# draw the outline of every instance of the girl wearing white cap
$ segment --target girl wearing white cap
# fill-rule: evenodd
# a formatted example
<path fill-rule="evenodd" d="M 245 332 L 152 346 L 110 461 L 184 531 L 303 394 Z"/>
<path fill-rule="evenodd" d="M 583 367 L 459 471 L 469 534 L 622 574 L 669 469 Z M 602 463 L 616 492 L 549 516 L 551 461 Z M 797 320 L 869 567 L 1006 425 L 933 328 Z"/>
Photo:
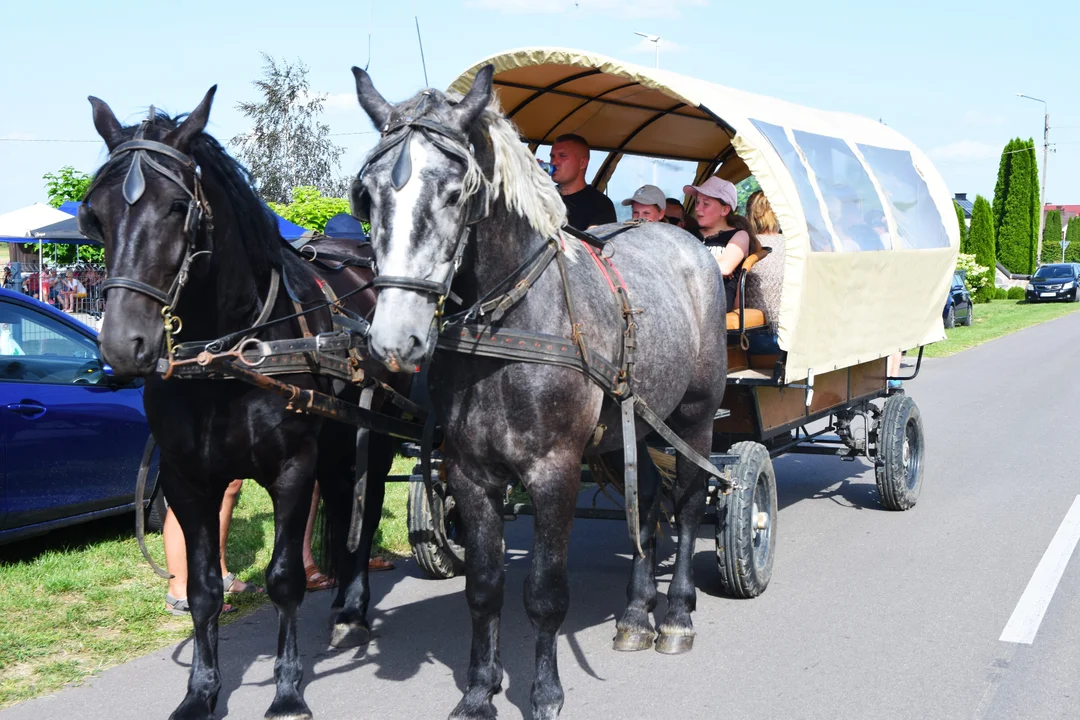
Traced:
<path fill-rule="evenodd" d="M 748 220 L 734 212 L 738 205 L 736 188 L 732 183 L 714 176 L 700 186 L 684 185 L 684 193 L 696 197 L 695 211 L 703 241 L 717 261 L 724 279 L 728 311 L 733 310 L 738 285 L 737 272 L 748 255 L 758 251 L 761 247 Z"/>

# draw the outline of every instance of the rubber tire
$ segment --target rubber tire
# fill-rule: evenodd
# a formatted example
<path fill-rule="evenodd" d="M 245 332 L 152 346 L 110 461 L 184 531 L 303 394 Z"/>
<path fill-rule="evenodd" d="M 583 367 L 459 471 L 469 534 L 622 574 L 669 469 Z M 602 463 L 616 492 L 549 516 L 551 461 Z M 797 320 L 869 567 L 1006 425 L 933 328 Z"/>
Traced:
<path fill-rule="evenodd" d="M 974 302 L 969 303 L 969 308 L 967 316 L 961 322 L 961 326 L 969 327 L 973 325 L 973 320 Z"/>
<path fill-rule="evenodd" d="M 728 595 L 735 598 L 752 598 L 764 593 L 771 579 L 776 543 L 776 519 L 778 513 L 775 474 L 768 449 L 758 443 L 746 441 L 734 444 L 729 451 L 740 459 L 732 468 L 732 478 L 739 488 L 726 495 L 718 493 L 716 497 L 716 557 L 722 589 Z M 769 517 L 768 547 L 763 558 L 754 549 L 753 510 L 754 489 L 760 481 L 770 498 L 765 511 Z"/>
<path fill-rule="evenodd" d="M 154 489 L 146 509 L 146 514 L 145 529 L 150 532 L 161 533 L 163 529 L 168 507 L 164 494 L 158 481 L 158 477 L 154 477 Z"/>
<path fill-rule="evenodd" d="M 946 329 L 950 329 L 954 328 L 956 323 L 955 306 L 950 306 L 949 310 L 944 320 L 944 326 Z"/>
<path fill-rule="evenodd" d="M 886 399 L 877 433 L 877 456 L 875 460 L 875 474 L 881 503 L 888 510 L 901 511 L 910 509 L 916 504 L 922 487 L 924 472 L 925 436 L 921 414 L 914 400 L 905 394 L 897 393 Z M 914 478 L 910 481 L 904 466 L 904 442 L 909 428 L 916 441 Z"/>
<path fill-rule="evenodd" d="M 409 540 L 413 555 L 420 569 L 431 579 L 448 579 L 459 575 L 464 571 L 465 549 L 448 537 L 446 545 L 441 545 L 435 540 L 434 521 L 422 478 L 417 474 L 410 479 L 407 503 L 407 523 Z"/>

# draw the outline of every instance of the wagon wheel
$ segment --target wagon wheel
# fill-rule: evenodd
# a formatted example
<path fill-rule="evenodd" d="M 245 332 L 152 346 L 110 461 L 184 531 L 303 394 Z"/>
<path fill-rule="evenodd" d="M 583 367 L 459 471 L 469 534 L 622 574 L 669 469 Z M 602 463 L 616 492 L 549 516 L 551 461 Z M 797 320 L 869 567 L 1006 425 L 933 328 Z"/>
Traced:
<path fill-rule="evenodd" d="M 877 430 L 877 456 L 875 460 L 875 475 L 882 505 L 888 510 L 908 510 L 916 504 L 921 489 L 923 477 L 923 457 L 925 450 L 923 425 L 920 412 L 914 400 L 905 394 L 894 394 L 886 400 Z"/>
<path fill-rule="evenodd" d="M 716 500 L 716 554 L 722 587 L 727 595 L 739 598 L 753 598 L 764 592 L 771 578 L 776 541 L 777 498 L 774 471 L 768 450 L 762 444 L 751 442 L 735 443 L 729 452 L 737 456 L 739 461 L 732 467 L 732 478 L 738 488 L 726 495 L 718 494 Z"/>
<path fill-rule="evenodd" d="M 462 530 L 452 495 L 443 483 L 436 481 L 437 485 L 434 495 L 435 513 L 430 506 L 422 476 L 415 471 L 414 475 L 410 478 L 407 508 L 409 540 L 414 557 L 425 574 L 434 579 L 447 579 L 459 574 L 464 570 L 465 550 L 461 543 Z M 436 513 L 443 513 L 446 532 L 446 544 L 439 544 L 434 528 Z"/>

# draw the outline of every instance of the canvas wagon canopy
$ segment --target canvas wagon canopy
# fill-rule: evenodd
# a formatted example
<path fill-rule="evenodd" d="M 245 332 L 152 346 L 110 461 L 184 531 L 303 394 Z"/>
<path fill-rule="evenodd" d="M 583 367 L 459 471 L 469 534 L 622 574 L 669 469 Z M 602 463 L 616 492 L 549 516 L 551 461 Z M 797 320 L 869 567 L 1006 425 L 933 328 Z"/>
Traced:
<path fill-rule="evenodd" d="M 575 133 L 587 139 L 594 150 L 608 152 L 592 183 L 603 190 L 624 154 L 697 162 L 696 185 L 713 174 L 736 183 L 753 174 L 770 202 L 782 228 L 785 249 L 784 284 L 776 341 L 786 353 L 786 382 L 872 360 L 944 339 L 942 312 L 959 248 L 959 231 L 947 186 L 925 154 L 895 130 L 865 117 L 809 108 L 658 69 L 648 68 L 581 51 L 555 48 L 528 48 L 501 53 L 475 64 L 452 84 L 450 90 L 466 93 L 480 67 L 495 65 L 494 83 L 504 111 L 534 150 L 564 133 Z"/>

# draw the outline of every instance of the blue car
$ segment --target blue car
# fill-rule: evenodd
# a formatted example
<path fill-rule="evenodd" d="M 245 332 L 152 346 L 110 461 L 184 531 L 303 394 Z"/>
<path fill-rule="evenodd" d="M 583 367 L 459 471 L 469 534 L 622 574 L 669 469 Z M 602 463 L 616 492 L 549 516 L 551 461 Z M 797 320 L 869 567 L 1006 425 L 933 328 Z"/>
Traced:
<path fill-rule="evenodd" d="M 954 272 L 950 290 L 943 312 L 943 320 L 945 328 L 954 328 L 958 323 L 965 326 L 971 326 L 973 322 L 973 300 L 964 282 L 964 272 Z"/>
<path fill-rule="evenodd" d="M 73 524 L 134 510 L 135 479 L 149 431 L 143 407 L 142 380 L 123 380 L 107 375 L 97 347 L 96 331 L 53 308 L 28 296 L 0 288 L 0 432 L 2 439 L 0 470 L 0 544 Z M 148 488 L 151 524 L 161 524 L 165 503 L 155 488 Z"/>

